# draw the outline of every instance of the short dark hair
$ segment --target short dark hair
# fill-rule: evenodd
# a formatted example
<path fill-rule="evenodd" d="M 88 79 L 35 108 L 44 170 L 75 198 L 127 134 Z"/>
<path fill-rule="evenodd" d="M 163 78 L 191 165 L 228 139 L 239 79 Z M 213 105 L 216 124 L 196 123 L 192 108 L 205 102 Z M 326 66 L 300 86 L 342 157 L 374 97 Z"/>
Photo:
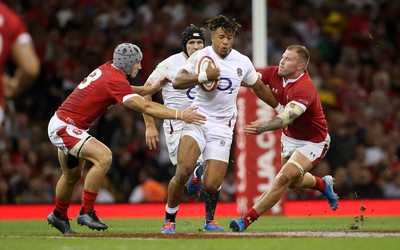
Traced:
<path fill-rule="evenodd" d="M 208 26 L 211 32 L 212 32 L 219 28 L 222 28 L 225 32 L 235 34 L 239 27 L 241 27 L 242 26 L 238 23 L 237 22 L 235 18 L 233 18 L 230 20 L 226 17 L 222 15 L 218 15 L 206 21 L 206 23 Z"/>
<path fill-rule="evenodd" d="M 202 43 L 205 44 L 204 29 L 202 28 L 197 27 L 193 24 L 192 24 L 186 28 L 182 33 L 181 39 L 181 43 L 182 51 L 189 57 L 186 46 L 188 41 L 192 39 L 200 39 L 204 42 Z"/>

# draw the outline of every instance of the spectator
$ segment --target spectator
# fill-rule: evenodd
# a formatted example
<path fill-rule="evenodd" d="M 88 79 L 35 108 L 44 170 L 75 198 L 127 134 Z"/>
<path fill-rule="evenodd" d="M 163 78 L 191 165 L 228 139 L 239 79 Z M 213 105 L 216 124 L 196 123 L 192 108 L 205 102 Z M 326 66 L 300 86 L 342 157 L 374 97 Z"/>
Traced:
<path fill-rule="evenodd" d="M 144 166 L 139 173 L 139 178 L 140 184 L 134 188 L 129 198 L 129 203 L 139 203 L 160 202 L 165 202 L 167 197 L 167 190 L 166 185 L 154 179 L 155 177 L 155 170 L 150 166 Z"/>

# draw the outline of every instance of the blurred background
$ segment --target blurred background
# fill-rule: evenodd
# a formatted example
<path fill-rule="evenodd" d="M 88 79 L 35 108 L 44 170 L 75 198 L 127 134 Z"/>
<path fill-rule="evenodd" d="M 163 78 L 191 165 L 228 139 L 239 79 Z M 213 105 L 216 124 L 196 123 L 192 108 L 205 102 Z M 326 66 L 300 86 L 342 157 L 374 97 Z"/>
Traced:
<path fill-rule="evenodd" d="M 18 98 L 7 102 L 7 116 L 5 127 L 0 133 L 0 204 L 53 203 L 55 183 L 61 173 L 58 163 L 56 150 L 47 137 L 47 122 L 65 98 L 92 70 L 112 57 L 112 51 L 117 44 L 127 41 L 138 45 L 143 51 L 142 71 L 132 84 L 142 85 L 156 65 L 165 58 L 180 51 L 181 32 L 191 23 L 206 28 L 205 20 L 219 14 L 235 18 L 242 26 L 237 33 L 233 47 L 252 59 L 252 26 L 251 1 L 245 0 L 70 0 L 12 0 L 4 1 L 22 16 L 32 36 L 42 65 L 40 77 L 35 84 Z M 396 0 L 268 0 L 268 64 L 276 65 L 285 49 L 289 44 L 301 44 L 307 46 L 311 53 L 310 74 L 318 89 L 329 124 L 329 130 L 332 140 L 331 146 L 325 158 L 312 172 L 319 176 L 331 173 L 336 179 L 335 191 L 343 199 L 400 198 L 400 23 L 400 1 Z M 164 138 L 160 138 L 160 151 L 149 151 L 145 145 L 143 120 L 140 114 L 115 105 L 105 116 L 101 117 L 89 132 L 113 150 L 113 163 L 97 199 L 97 203 L 120 203 L 163 202 L 165 197 L 143 200 L 135 199 L 135 189 L 150 181 L 165 189 L 175 170 L 169 160 L 164 143 Z M 222 187 L 220 199 L 227 202 L 235 201 L 235 164 L 233 160 Z M 287 200 L 310 199 L 320 199 L 319 193 L 312 191 L 288 191 Z M 73 202 L 80 203 L 81 183 L 75 191 Z M 153 96 L 155 101 L 162 102 L 160 94 Z M 10 62 L 8 71 L 13 72 L 13 66 Z M 187 202 L 197 198 L 187 197 Z"/>

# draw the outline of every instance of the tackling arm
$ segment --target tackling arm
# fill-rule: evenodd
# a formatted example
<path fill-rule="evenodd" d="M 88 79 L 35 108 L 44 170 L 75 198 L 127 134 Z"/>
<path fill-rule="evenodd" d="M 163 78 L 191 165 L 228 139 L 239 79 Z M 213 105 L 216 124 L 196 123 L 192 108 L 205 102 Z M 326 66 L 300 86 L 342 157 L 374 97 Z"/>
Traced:
<path fill-rule="evenodd" d="M 151 116 L 163 119 L 177 119 L 182 120 L 188 123 L 192 123 L 197 125 L 201 125 L 206 120 L 204 116 L 194 111 L 196 108 L 189 107 L 184 110 L 176 110 L 168 108 L 158 103 L 152 102 L 146 100 L 142 97 L 137 95 L 133 95 L 126 97 L 127 99 L 123 102 L 123 106 L 127 107 L 127 108 L 141 112 Z"/>
<path fill-rule="evenodd" d="M 159 79 L 152 85 L 150 84 L 146 84 L 143 86 L 135 86 L 131 85 L 132 90 L 136 93 L 142 96 L 151 95 L 152 95 L 157 92 L 167 83 L 171 81 L 168 77 L 163 77 Z"/>
<path fill-rule="evenodd" d="M 294 103 L 288 103 L 285 107 L 283 111 L 272 119 L 268 121 L 257 121 L 253 122 L 249 125 L 245 125 L 243 130 L 247 133 L 252 134 L 260 134 L 267 131 L 277 130 L 278 129 L 287 127 L 290 124 L 301 115 L 304 111 L 302 108 Z"/>

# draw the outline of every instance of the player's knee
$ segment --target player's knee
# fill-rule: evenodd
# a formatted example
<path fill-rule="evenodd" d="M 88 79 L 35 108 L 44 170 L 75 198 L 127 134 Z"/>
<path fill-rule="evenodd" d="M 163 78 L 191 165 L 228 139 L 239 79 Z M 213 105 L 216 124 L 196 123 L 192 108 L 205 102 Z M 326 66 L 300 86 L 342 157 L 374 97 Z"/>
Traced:
<path fill-rule="evenodd" d="M 73 186 L 79 181 L 81 177 L 81 172 L 79 171 L 77 171 L 73 170 L 75 171 L 71 171 L 67 173 L 65 173 L 63 174 L 67 185 Z"/>
<path fill-rule="evenodd" d="M 214 183 L 205 182 L 204 184 L 203 182 L 203 188 L 205 192 L 205 193 L 209 194 L 213 194 L 217 192 L 219 188 L 219 185 Z"/>
<path fill-rule="evenodd" d="M 108 171 L 111 165 L 112 161 L 112 154 L 108 152 L 106 153 L 104 153 L 99 157 L 97 166 L 100 167 L 104 172 L 105 174 Z"/>
<path fill-rule="evenodd" d="M 283 186 L 289 186 L 291 184 L 291 180 L 289 176 L 285 173 L 280 173 L 275 177 L 275 181 L 278 185 Z"/>
<path fill-rule="evenodd" d="M 292 189 L 296 190 L 297 189 L 301 189 L 301 183 L 303 183 L 299 180 L 297 181 L 292 181 L 294 182 L 290 183 L 289 188 Z"/>

